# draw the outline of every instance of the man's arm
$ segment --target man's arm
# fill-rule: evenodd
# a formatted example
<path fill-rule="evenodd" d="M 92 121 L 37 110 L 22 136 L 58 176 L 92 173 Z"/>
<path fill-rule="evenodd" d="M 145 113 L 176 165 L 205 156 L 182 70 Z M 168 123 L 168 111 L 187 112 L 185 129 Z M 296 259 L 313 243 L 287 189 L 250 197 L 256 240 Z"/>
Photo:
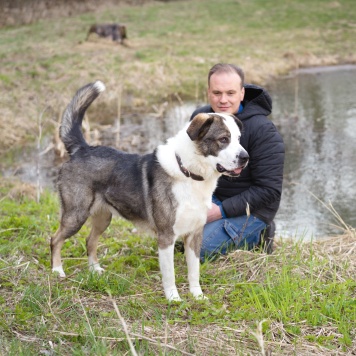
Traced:
<path fill-rule="evenodd" d="M 222 217 L 222 215 L 221 210 L 219 206 L 213 203 L 212 206 L 212 208 L 208 210 L 207 223 L 217 220 L 221 219 Z"/>
<path fill-rule="evenodd" d="M 250 157 L 249 167 L 251 175 L 251 186 L 246 190 L 241 193 L 234 196 L 223 201 L 223 209 L 228 217 L 246 215 L 246 208 L 248 203 L 251 213 L 258 212 L 259 209 L 267 208 L 272 204 L 279 204 L 282 190 L 284 159 L 284 152 L 285 152 L 283 140 L 273 124 L 270 122 L 259 128 L 258 132 L 249 138 L 251 143 L 248 150 Z"/>

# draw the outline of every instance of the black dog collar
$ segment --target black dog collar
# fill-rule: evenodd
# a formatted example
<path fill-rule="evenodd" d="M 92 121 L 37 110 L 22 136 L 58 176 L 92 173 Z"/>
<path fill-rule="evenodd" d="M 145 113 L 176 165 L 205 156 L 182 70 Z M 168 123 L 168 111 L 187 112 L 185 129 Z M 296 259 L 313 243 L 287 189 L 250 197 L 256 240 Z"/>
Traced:
<path fill-rule="evenodd" d="M 183 166 L 180 156 L 177 153 L 176 155 L 176 159 L 180 168 L 181 172 L 187 177 L 197 181 L 202 181 L 205 179 L 202 176 L 195 174 L 191 172 Z"/>

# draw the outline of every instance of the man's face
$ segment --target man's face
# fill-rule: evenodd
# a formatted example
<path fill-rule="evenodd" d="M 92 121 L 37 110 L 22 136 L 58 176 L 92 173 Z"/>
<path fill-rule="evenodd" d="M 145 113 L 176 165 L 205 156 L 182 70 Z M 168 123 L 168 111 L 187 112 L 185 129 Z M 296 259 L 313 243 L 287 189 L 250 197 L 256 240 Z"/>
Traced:
<path fill-rule="evenodd" d="M 214 73 L 210 78 L 208 90 L 208 96 L 209 102 L 214 112 L 224 112 L 234 114 L 238 111 L 240 104 L 244 97 L 244 88 L 241 88 L 241 79 L 237 73 L 233 72 L 222 72 L 220 73 Z"/>

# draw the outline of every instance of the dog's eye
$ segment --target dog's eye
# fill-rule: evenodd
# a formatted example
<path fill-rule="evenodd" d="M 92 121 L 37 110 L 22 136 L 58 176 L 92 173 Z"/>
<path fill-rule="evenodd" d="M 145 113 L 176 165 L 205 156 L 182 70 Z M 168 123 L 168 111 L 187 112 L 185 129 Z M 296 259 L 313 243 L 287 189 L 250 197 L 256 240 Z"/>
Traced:
<path fill-rule="evenodd" d="M 229 143 L 229 138 L 227 137 L 221 137 L 220 139 L 219 137 L 219 141 L 224 144 Z"/>

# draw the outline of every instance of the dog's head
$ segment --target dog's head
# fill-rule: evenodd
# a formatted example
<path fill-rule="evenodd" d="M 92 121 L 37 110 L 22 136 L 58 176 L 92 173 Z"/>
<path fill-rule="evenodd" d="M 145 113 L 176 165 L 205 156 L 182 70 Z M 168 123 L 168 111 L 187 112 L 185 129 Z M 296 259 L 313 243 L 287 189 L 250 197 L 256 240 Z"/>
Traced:
<path fill-rule="evenodd" d="M 249 156 L 246 150 L 240 144 L 242 125 L 241 121 L 231 114 L 221 113 L 202 113 L 195 116 L 187 129 L 187 133 L 191 140 L 195 142 L 197 148 L 200 154 L 211 159 L 219 173 L 231 176 L 239 176 L 241 172 L 247 165 L 249 160 Z"/>

